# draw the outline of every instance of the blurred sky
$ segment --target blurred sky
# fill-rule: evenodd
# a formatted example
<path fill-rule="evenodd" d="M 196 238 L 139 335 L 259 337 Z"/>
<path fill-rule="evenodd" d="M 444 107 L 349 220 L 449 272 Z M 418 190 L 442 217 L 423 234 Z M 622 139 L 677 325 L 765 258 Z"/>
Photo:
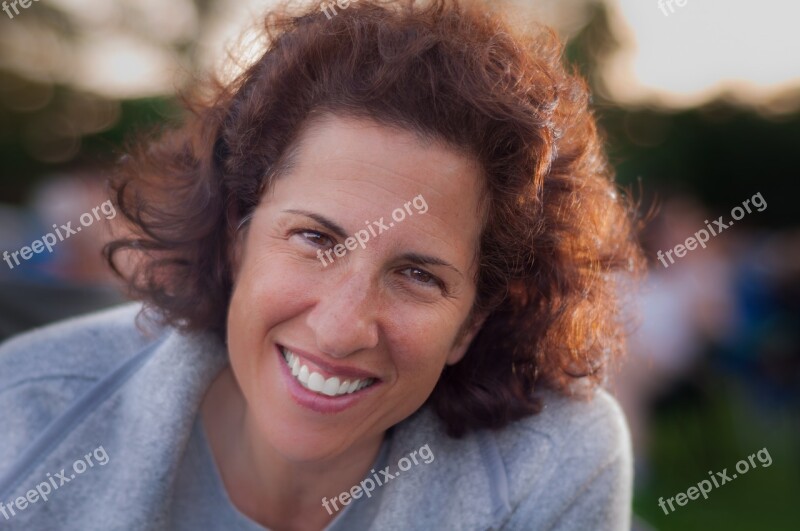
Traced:
<path fill-rule="evenodd" d="M 606 72 L 606 80 L 616 99 L 631 102 L 649 98 L 657 98 L 671 105 L 695 105 L 725 92 L 744 100 L 767 100 L 793 89 L 795 97 L 800 86 L 800 63 L 795 56 L 800 49 L 800 32 L 796 29 L 800 15 L 800 3 L 792 0 L 761 0 L 757 2 L 740 0 L 689 0 L 682 8 L 673 3 L 674 13 L 665 7 L 667 15 L 660 9 L 658 0 L 612 0 L 619 37 L 626 47 L 615 55 Z"/>
<path fill-rule="evenodd" d="M 113 99 L 172 94 L 194 68 L 225 65 L 225 50 L 275 1 L 267 0 L 46 0 L 22 11 L 13 21 L 0 16 L 0 67 L 25 73 L 26 77 L 65 84 Z M 800 33 L 796 28 L 800 13 L 799 2 L 783 0 L 688 0 L 683 8 L 674 3 L 667 16 L 659 7 L 659 0 L 607 0 L 612 27 L 621 46 L 603 66 L 602 76 L 613 99 L 625 104 L 653 104 L 671 107 L 690 107 L 722 95 L 753 105 L 788 104 L 791 111 L 800 93 L 800 62 L 789 58 L 800 49 Z M 522 13 L 558 27 L 562 34 L 568 37 L 584 25 L 593 0 L 510 0 Z M 58 41 L 43 15 L 49 9 L 60 11 L 78 31 L 73 32 L 68 43 Z M 181 52 L 191 47 L 190 64 Z M 200 9 L 208 10 L 201 18 Z"/>

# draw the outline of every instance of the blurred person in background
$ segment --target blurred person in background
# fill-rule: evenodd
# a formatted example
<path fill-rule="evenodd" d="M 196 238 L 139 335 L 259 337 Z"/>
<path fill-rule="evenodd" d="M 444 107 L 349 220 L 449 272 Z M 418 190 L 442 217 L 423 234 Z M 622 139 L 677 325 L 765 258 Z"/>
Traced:
<path fill-rule="evenodd" d="M 710 343 L 718 343 L 732 333 L 735 318 L 731 242 L 735 235 L 729 234 L 711 241 L 706 248 L 699 247 L 666 267 L 657 259 L 651 262 L 646 281 L 628 309 L 629 320 L 634 324 L 629 341 L 631 354 L 619 373 L 614 375 L 613 386 L 629 421 L 639 471 L 646 475 L 647 466 L 651 408 L 655 399 L 693 371 Z M 648 256 L 656 256 L 657 252 L 671 249 L 704 226 L 709 214 L 698 202 L 685 195 L 676 195 L 665 200 L 645 232 L 644 245 Z"/>
<path fill-rule="evenodd" d="M 116 281 L 103 260 L 102 248 L 111 238 L 111 228 L 115 215 L 98 212 L 101 216 L 93 216 L 93 222 L 85 227 L 80 224 L 80 217 L 108 201 L 107 174 L 98 169 L 86 170 L 54 176 L 35 188 L 28 209 L 4 209 L 0 215 L 7 219 L 0 234 L 0 249 L 11 252 L 21 249 L 49 233 L 56 234 L 54 226 L 60 230 L 61 225 L 71 222 L 71 228 L 81 227 L 81 233 L 57 241 L 50 252 L 46 249 L 27 260 L 9 258 L 9 262 L 0 262 L 0 341 L 18 332 L 71 316 L 115 305 L 125 300 L 120 291 L 121 284 Z"/>

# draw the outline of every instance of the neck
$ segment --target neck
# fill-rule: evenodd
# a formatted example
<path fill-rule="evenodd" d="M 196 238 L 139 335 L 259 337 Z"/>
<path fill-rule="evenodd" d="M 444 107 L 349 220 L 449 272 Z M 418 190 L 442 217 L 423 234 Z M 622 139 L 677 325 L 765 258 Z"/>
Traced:
<path fill-rule="evenodd" d="M 255 417 L 251 412 L 228 365 L 211 385 L 201 406 L 201 415 L 213 456 L 229 497 L 238 510 L 253 520 L 271 529 L 316 530 L 324 528 L 337 514 L 323 509 L 322 500 L 349 490 L 366 476 L 379 451 L 384 434 L 358 443 L 339 454 L 319 460 L 299 462 L 288 460 L 267 442 L 256 427 Z"/>

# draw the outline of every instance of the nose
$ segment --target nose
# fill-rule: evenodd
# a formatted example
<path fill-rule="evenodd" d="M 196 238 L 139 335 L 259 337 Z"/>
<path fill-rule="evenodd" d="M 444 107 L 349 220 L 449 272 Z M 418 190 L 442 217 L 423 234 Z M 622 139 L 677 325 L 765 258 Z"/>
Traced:
<path fill-rule="evenodd" d="M 343 274 L 336 283 L 326 284 L 313 310 L 308 314 L 307 323 L 316 336 L 317 349 L 335 358 L 341 358 L 362 350 L 376 347 L 379 340 L 378 324 L 376 319 L 377 295 L 369 275 L 363 272 L 350 271 Z"/>

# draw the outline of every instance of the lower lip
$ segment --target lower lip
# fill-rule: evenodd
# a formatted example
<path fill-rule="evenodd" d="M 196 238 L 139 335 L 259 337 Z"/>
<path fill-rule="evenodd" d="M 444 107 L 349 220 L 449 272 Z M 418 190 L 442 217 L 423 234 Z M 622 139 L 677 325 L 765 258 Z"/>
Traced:
<path fill-rule="evenodd" d="M 333 414 L 343 411 L 355 405 L 362 400 L 368 398 L 380 384 L 379 380 L 367 387 L 353 393 L 333 397 L 317 394 L 303 387 L 293 375 L 279 347 L 276 344 L 276 349 L 281 373 L 287 389 L 293 400 L 299 405 L 316 413 Z"/>

